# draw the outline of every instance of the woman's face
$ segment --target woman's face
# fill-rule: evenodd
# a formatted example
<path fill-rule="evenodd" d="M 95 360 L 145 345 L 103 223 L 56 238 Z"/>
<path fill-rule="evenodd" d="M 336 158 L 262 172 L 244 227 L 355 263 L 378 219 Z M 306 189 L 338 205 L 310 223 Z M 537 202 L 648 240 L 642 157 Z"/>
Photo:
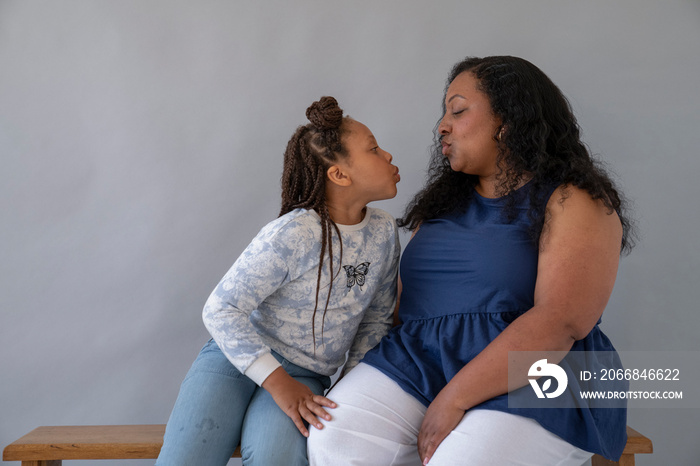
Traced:
<path fill-rule="evenodd" d="M 446 111 L 438 127 L 442 144 L 442 152 L 448 159 L 453 170 L 472 175 L 476 175 L 483 179 L 495 179 L 498 172 L 497 161 L 499 152 L 495 138 L 500 128 L 500 120 L 493 113 L 488 98 L 484 93 L 477 89 L 478 81 L 470 72 L 463 72 L 454 79 L 448 88 L 445 99 L 445 105 Z"/>

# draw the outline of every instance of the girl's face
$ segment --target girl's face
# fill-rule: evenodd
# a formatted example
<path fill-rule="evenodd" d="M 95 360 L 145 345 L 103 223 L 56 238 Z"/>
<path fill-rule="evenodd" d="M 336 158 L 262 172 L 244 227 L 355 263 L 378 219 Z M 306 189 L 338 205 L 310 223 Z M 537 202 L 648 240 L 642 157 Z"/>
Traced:
<path fill-rule="evenodd" d="M 478 81 L 470 72 L 463 72 L 454 79 L 448 88 L 445 98 L 445 105 L 446 111 L 438 127 L 442 144 L 442 152 L 448 159 L 453 170 L 485 178 L 495 178 L 498 172 L 497 161 L 499 152 L 495 138 L 500 128 L 500 121 L 493 113 L 487 96 L 481 91 L 477 89 Z"/>
<path fill-rule="evenodd" d="M 350 176 L 355 193 L 365 204 L 374 201 L 393 198 L 397 192 L 396 184 L 400 181 L 399 169 L 391 163 L 392 155 L 379 147 L 374 135 L 364 124 L 348 118 L 344 122 L 346 132 L 343 138 L 343 144 L 349 154 L 344 165 Z"/>

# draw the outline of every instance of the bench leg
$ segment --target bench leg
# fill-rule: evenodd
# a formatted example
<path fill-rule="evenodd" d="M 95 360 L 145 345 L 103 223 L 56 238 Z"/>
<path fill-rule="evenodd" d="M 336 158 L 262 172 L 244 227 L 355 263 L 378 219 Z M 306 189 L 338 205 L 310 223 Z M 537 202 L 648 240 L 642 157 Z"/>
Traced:
<path fill-rule="evenodd" d="M 62 460 L 32 460 L 30 461 L 22 461 L 21 466 L 62 466 Z"/>
<path fill-rule="evenodd" d="M 594 455 L 591 460 L 592 466 L 635 466 L 635 461 L 634 454 L 623 454 L 620 458 L 618 462 L 615 462 L 598 455 Z"/>

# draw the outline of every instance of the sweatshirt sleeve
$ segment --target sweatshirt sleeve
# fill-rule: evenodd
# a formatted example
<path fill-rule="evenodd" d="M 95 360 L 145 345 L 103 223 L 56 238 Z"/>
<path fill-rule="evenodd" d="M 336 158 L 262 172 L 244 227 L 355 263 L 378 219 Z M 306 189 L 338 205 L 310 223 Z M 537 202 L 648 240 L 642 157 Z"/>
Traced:
<path fill-rule="evenodd" d="M 392 248 L 392 252 L 383 269 L 382 282 L 366 311 L 361 322 L 348 355 L 348 359 L 344 369 L 345 374 L 356 366 L 368 351 L 378 344 L 381 339 L 389 332 L 393 322 L 393 314 L 396 303 L 397 295 L 398 268 L 400 253 L 400 244 L 396 227 L 393 222 L 393 237 L 387 241 L 388 247 Z"/>
<path fill-rule="evenodd" d="M 271 349 L 264 344 L 251 322 L 250 315 L 264 299 L 273 293 L 288 280 L 288 267 L 283 257 L 276 251 L 272 238 L 275 232 L 263 229 L 243 252 L 216 287 L 206 302 L 203 311 L 203 319 L 205 326 L 223 353 L 237 369 L 260 385 L 280 364 L 271 353 Z"/>

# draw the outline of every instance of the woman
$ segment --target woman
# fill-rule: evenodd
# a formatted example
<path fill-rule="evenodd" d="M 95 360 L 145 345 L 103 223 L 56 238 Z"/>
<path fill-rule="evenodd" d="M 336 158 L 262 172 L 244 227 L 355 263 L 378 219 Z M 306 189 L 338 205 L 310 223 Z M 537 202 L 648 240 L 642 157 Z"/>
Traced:
<path fill-rule="evenodd" d="M 630 248 L 630 228 L 621 199 L 607 174 L 593 160 L 580 138 L 578 125 L 566 99 L 546 75 L 528 61 L 513 57 L 466 58 L 450 72 L 427 186 L 417 194 L 400 223 L 415 231 L 401 261 L 402 290 L 398 325 L 327 395 L 338 404 L 322 430 L 312 429 L 308 445 L 310 464 L 444 465 L 521 464 L 575 465 L 583 463 L 594 453 L 617 459 L 625 444 L 626 409 L 564 408 L 545 409 L 509 407 L 507 393 L 520 386 L 529 389 L 524 375 L 515 388 L 508 380 L 508 352 L 539 351 L 615 351 L 597 325 L 612 291 L 620 254 Z"/>

